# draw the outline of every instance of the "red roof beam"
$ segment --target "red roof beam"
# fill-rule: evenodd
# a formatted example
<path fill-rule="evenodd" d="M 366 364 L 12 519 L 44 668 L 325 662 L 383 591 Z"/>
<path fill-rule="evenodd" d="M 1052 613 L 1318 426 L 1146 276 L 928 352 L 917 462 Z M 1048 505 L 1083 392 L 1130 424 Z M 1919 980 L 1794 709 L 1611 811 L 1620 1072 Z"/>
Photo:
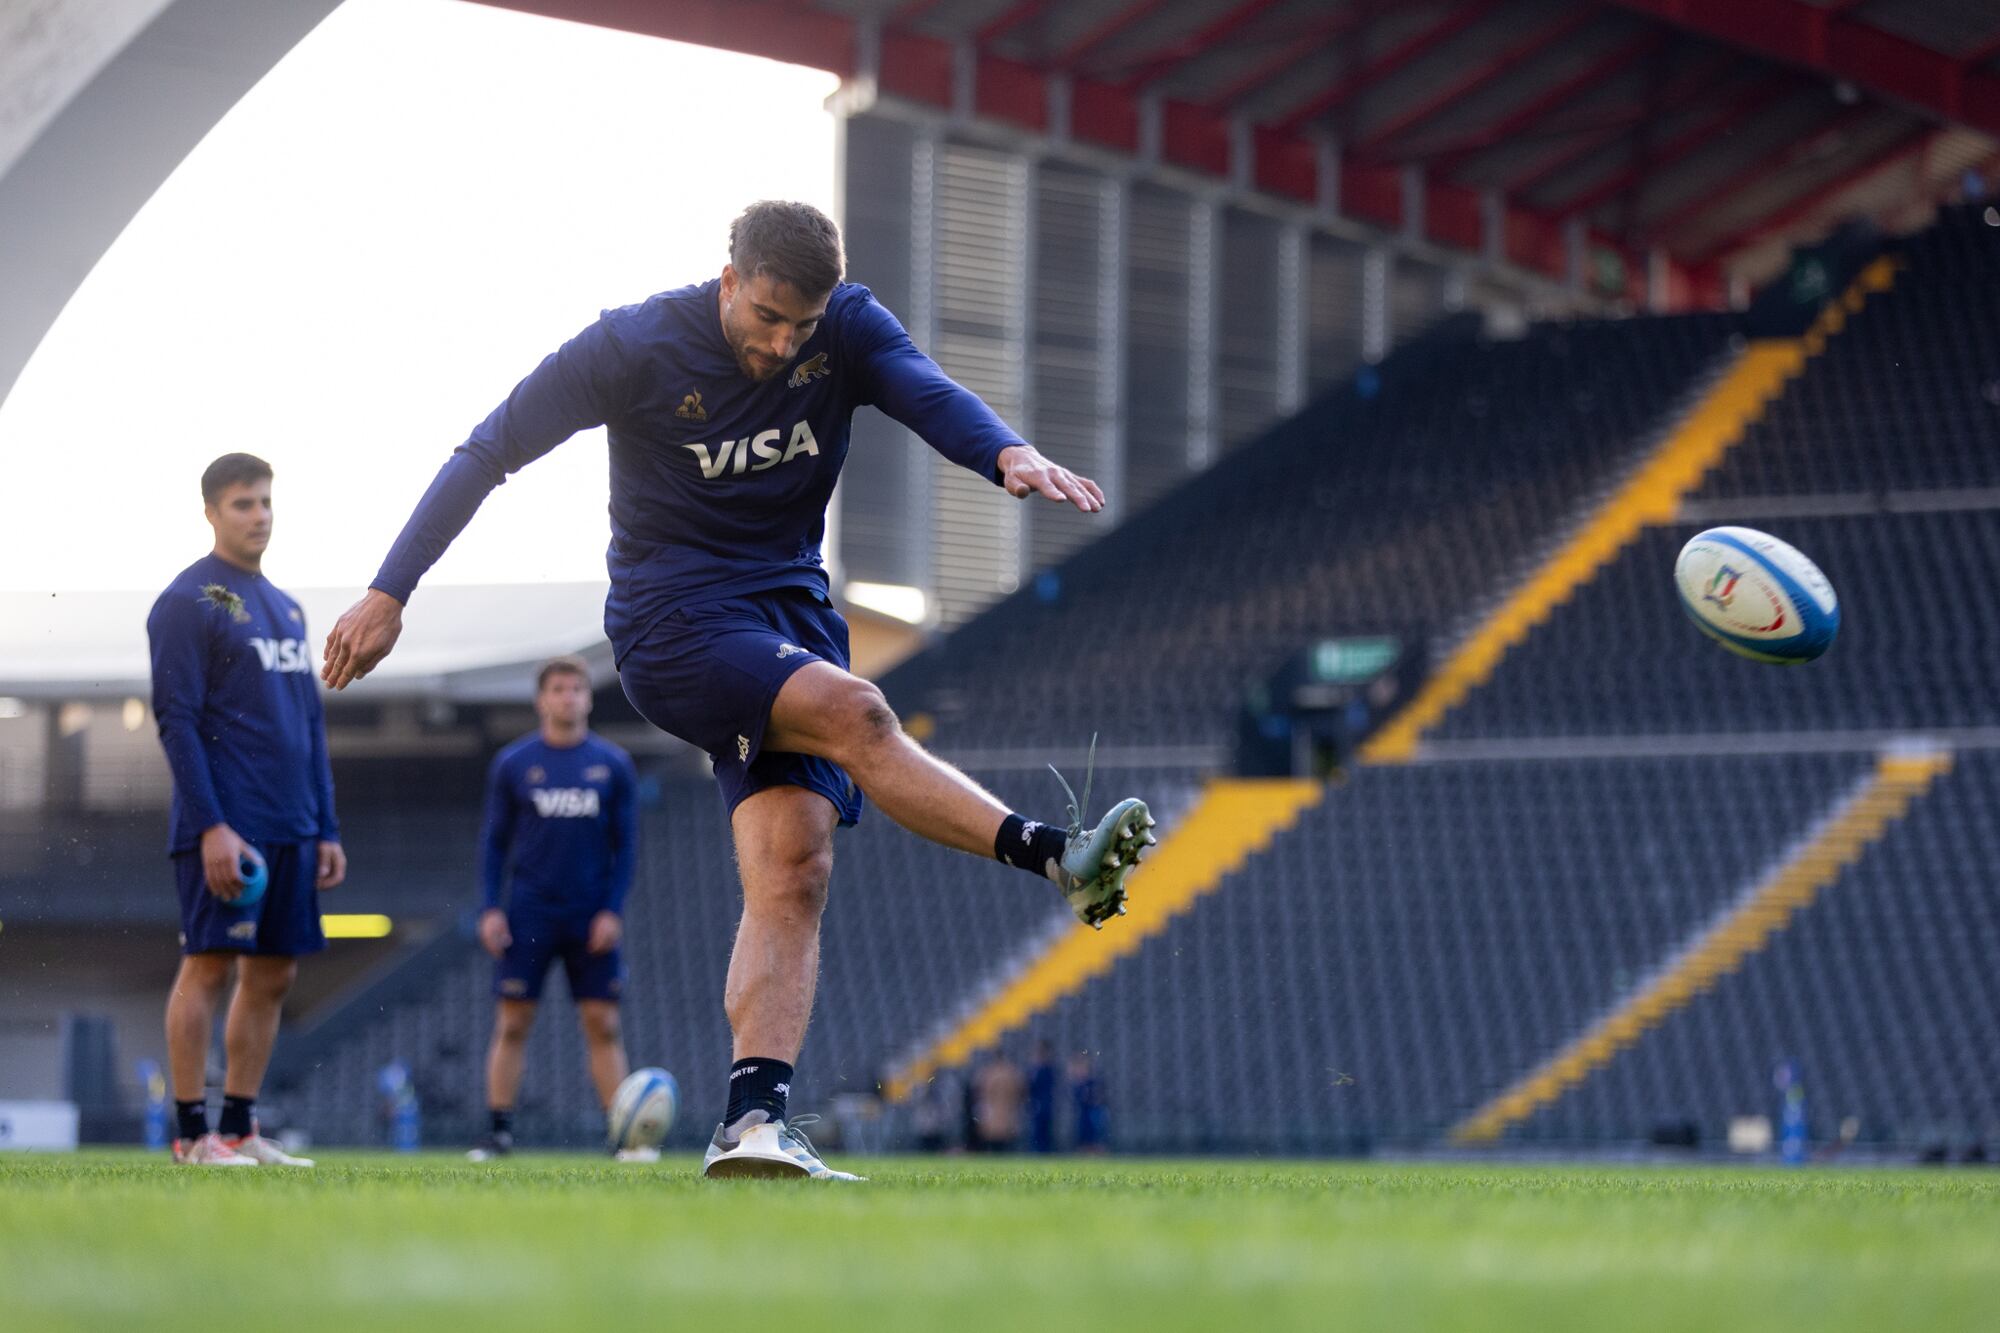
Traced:
<path fill-rule="evenodd" d="M 1058 69 L 1074 72 L 1084 57 L 1093 53 L 1101 46 L 1166 6 L 1172 0 L 1137 0 L 1092 29 L 1088 30 L 1055 56 L 1052 65 Z"/>
<path fill-rule="evenodd" d="M 1938 132 L 1935 126 L 1926 124 L 1910 128 L 1858 163 L 1837 173 L 1834 177 L 1811 188 L 1753 222 L 1704 246 L 1700 259 L 1717 258 L 1750 246 L 1797 223 L 1861 182 L 1898 164 L 1914 152 L 1922 150 Z"/>
<path fill-rule="evenodd" d="M 1279 120 L 1280 129 L 1295 131 L 1433 49 L 1454 38 L 1499 8 L 1504 0 L 1475 0 L 1471 4 L 1455 9 L 1444 18 L 1358 70 L 1350 77 L 1317 95 Z"/>
<path fill-rule="evenodd" d="M 1616 74 L 1629 64 L 1662 48 L 1668 40 L 1665 33 L 1657 30 L 1640 34 L 1623 43 L 1499 117 L 1471 139 L 1430 156 L 1431 164 L 1438 172 L 1449 174 L 1478 152 L 1517 133 L 1588 88 Z"/>
<path fill-rule="evenodd" d="M 1257 64 L 1207 100 L 1207 106 L 1217 110 L 1228 110 L 1245 97 L 1268 86 L 1272 80 L 1336 39 L 1364 23 L 1371 17 L 1366 3 L 1357 2 L 1347 9 L 1323 17 L 1309 25 L 1274 56 Z"/>
<path fill-rule="evenodd" d="M 975 32 L 975 45 L 986 46 L 1016 27 L 1037 18 L 1056 4 L 1058 0 L 1023 0 L 1004 9 Z M 898 15 L 900 22 L 906 17 Z"/>
<path fill-rule="evenodd" d="M 2000 75 L 1963 67 L 1960 57 L 1947 56 L 1911 40 L 1799 0 L 1607 0 L 1723 43 L 1850 82 L 1880 98 L 1991 134 L 2000 134 Z"/>
<path fill-rule="evenodd" d="M 1509 44 L 1485 62 L 1473 62 L 1458 76 L 1441 82 L 1429 95 L 1418 99 L 1413 105 L 1388 117 L 1354 144 L 1354 151 L 1363 155 L 1376 155 L 1384 145 L 1447 108 L 1457 104 L 1479 88 L 1536 57 L 1600 16 L 1590 7 L 1576 7 Z"/>
<path fill-rule="evenodd" d="M 1138 68 L 1123 82 L 1127 88 L 1137 91 L 1166 77 L 1196 58 L 1207 53 L 1272 9 L 1289 0 L 1245 0 L 1204 26 L 1177 39 L 1138 63 Z"/>
<path fill-rule="evenodd" d="M 1525 175 L 1517 175 L 1499 184 L 1503 193 L 1510 195 L 1528 194 L 1605 147 L 1637 125 L 1683 109 L 1685 104 L 1716 89 L 1740 63 L 1732 57 L 1713 52 L 1694 72 L 1672 83 L 1654 98 L 1630 105 L 1602 123 L 1578 127 L 1574 132 L 1576 141 L 1553 156 L 1534 162 Z M 1570 131 L 1554 129 L 1550 133 L 1569 137 Z"/>
<path fill-rule="evenodd" d="M 1694 197 L 1674 207 L 1664 215 L 1643 225 L 1645 232 L 1656 241 L 1660 241 L 1712 209 L 1727 202 L 1740 191 L 1769 178 L 1789 165 L 1786 155 L 1772 152 L 1760 152 L 1722 181 L 1702 188 Z M 1800 138 L 1793 148 L 1792 157 L 1817 140 L 1844 133 L 1855 123 L 1881 114 L 1881 108 L 1870 103 L 1847 108 L 1844 112 L 1814 127 Z"/>
<path fill-rule="evenodd" d="M 1799 87 L 1787 76 L 1752 85 L 1672 138 L 1645 151 L 1638 152 L 1631 164 L 1556 207 L 1557 216 L 1565 217 L 1588 212 L 1632 188 L 1649 173 L 1658 173 L 1712 142 L 1716 135 L 1735 122 L 1751 119 L 1774 104 L 1798 93 Z"/>

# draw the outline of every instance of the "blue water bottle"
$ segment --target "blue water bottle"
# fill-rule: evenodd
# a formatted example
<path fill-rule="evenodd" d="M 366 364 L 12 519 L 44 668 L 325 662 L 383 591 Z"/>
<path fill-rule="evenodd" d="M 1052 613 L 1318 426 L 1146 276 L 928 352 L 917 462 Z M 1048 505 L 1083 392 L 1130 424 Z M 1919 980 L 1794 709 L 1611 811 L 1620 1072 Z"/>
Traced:
<path fill-rule="evenodd" d="M 167 1147 L 170 1137 L 170 1126 L 166 1080 L 157 1061 L 146 1059 L 138 1062 L 138 1075 L 145 1097 L 143 1124 L 144 1145 L 149 1149 L 156 1150 Z"/>
<path fill-rule="evenodd" d="M 413 1081 L 406 1066 L 399 1062 L 392 1062 L 382 1068 L 378 1075 L 378 1086 L 387 1103 L 391 1146 L 396 1152 L 414 1153 L 420 1148 L 420 1108 Z"/>
<path fill-rule="evenodd" d="M 239 874 L 242 885 L 242 891 L 235 904 L 238 908 L 248 908 L 257 904 L 264 895 L 268 885 L 268 869 L 265 861 L 253 851 L 247 849 L 239 856 Z"/>
<path fill-rule="evenodd" d="M 1807 1157 L 1806 1096 L 1796 1065 L 1787 1060 L 1779 1065 L 1773 1079 L 1782 1097 L 1779 1138 L 1780 1160 L 1787 1165 L 1802 1165 Z"/>

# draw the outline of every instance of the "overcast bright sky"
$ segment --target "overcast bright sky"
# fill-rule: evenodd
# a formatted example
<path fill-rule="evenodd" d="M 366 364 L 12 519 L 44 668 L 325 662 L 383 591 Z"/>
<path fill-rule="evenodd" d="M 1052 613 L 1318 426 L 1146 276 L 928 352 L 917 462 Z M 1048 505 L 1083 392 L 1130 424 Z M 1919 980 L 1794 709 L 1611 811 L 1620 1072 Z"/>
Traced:
<path fill-rule="evenodd" d="M 748 200 L 782 196 L 834 208 L 832 74 L 447 0 L 348 0 L 239 103 L 161 188 L 84 282 L 0 408 L 0 459 L 12 499 L 0 532 L 0 588 L 157 589 L 211 545 L 197 490 L 200 471 L 216 454 L 245 449 L 273 462 L 277 524 L 265 568 L 278 583 L 300 587 L 365 584 L 438 465 L 525 372 L 604 308 L 715 274 L 725 261 L 727 222 Z M 602 431 L 581 435 L 498 490 L 430 578 L 458 584 L 601 579 L 608 528 Z"/>

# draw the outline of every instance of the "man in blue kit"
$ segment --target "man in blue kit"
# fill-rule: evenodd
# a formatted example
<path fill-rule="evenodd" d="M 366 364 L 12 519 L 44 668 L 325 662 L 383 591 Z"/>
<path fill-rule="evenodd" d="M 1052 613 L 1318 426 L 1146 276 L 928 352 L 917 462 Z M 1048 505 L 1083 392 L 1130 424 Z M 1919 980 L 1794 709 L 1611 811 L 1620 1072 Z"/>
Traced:
<path fill-rule="evenodd" d="M 180 573 L 156 601 L 148 618 L 154 711 L 172 777 L 170 853 L 179 894 L 183 958 L 165 1012 L 169 1062 L 178 1119 L 173 1158 L 187 1164 L 312 1166 L 260 1135 L 254 1109 L 299 956 L 325 948 L 316 894 L 339 885 L 345 874 L 320 700 L 300 606 L 259 572 L 272 527 L 271 467 L 252 455 L 237 453 L 215 459 L 201 478 L 206 517 L 215 532 L 214 550 Z M 225 1096 L 218 1132 L 210 1132 L 204 1080 L 214 1015 L 233 970 L 237 983 L 225 1024 Z M 268 886 L 254 902 L 244 905 L 244 863 L 262 863 Z"/>
<path fill-rule="evenodd" d="M 732 826 L 745 902 L 724 993 L 735 1046 L 727 1109 L 708 1150 L 703 1174 L 837 1178 L 787 1118 L 787 1096 L 813 1001 L 835 826 L 857 821 L 863 793 L 902 827 L 941 845 L 996 859 L 1054 882 L 1080 920 L 1095 927 L 1122 910 L 1127 875 L 1153 837 L 1146 804 L 1127 797 L 1092 826 L 1072 795 L 1067 829 L 1024 818 L 906 736 L 878 688 L 850 674 L 846 623 L 832 610 L 821 555 L 825 510 L 847 451 L 853 409 L 872 404 L 912 429 L 943 455 L 1021 497 L 1037 494 L 1093 513 L 1104 505 L 1097 485 L 1047 460 L 922 353 L 866 288 L 841 281 L 845 262 L 836 225 L 810 205 L 755 203 L 731 224 L 729 261 L 718 278 L 608 312 L 543 361 L 446 461 L 365 594 L 327 636 L 322 677 L 336 690 L 365 675 L 393 649 L 410 593 L 496 485 L 582 428 L 609 424 L 612 534 L 605 622 L 626 694 L 649 721 L 709 752 Z"/>
<path fill-rule="evenodd" d="M 550 660 L 537 674 L 535 705 L 540 727 L 500 751 L 489 770 L 482 857 L 484 906 L 477 929 L 481 943 L 495 958 L 496 1016 L 486 1067 L 490 1132 L 469 1154 L 475 1161 L 506 1155 L 512 1148 L 513 1113 L 524 1066 L 525 1048 L 547 971 L 561 958 L 586 1044 L 591 1078 L 606 1110 L 629 1069 L 620 1033 L 619 1002 L 625 980 L 621 952 L 623 910 L 636 860 L 635 769 L 626 751 L 587 731 L 592 698 L 588 668 L 579 658 Z M 501 894 L 511 871 L 512 896 L 503 909 Z"/>

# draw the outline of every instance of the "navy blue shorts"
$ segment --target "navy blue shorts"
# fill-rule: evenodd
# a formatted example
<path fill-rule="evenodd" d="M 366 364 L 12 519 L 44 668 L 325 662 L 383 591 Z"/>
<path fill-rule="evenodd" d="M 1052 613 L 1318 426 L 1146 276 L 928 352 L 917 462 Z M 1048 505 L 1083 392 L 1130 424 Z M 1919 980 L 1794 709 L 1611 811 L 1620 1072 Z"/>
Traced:
<path fill-rule="evenodd" d="M 184 955 L 223 951 L 260 955 L 292 957 L 324 950 L 326 941 L 321 925 L 316 885 L 318 841 L 253 845 L 268 863 L 268 887 L 262 898 L 248 908 L 225 902 L 208 890 L 202 859 L 198 849 L 177 853 L 171 856 L 181 909 L 181 947 Z"/>
<path fill-rule="evenodd" d="M 507 913 L 511 944 L 495 965 L 493 992 L 498 999 L 539 1000 L 551 963 L 561 958 L 573 1000 L 619 1001 L 625 978 L 622 950 L 615 948 L 604 954 L 592 954 L 587 945 L 592 914 L 559 916 L 516 907 Z"/>
<path fill-rule="evenodd" d="M 835 806 L 843 826 L 858 822 L 863 798 L 843 768 L 819 757 L 763 749 L 763 737 L 776 694 L 793 673 L 811 661 L 825 661 L 846 670 L 850 661 L 847 623 L 832 607 L 804 588 L 784 588 L 682 608 L 667 617 L 628 653 L 618 668 L 624 691 L 637 710 L 651 723 L 709 753 L 727 813 L 753 793 L 774 786 L 797 786 L 819 793 Z"/>

